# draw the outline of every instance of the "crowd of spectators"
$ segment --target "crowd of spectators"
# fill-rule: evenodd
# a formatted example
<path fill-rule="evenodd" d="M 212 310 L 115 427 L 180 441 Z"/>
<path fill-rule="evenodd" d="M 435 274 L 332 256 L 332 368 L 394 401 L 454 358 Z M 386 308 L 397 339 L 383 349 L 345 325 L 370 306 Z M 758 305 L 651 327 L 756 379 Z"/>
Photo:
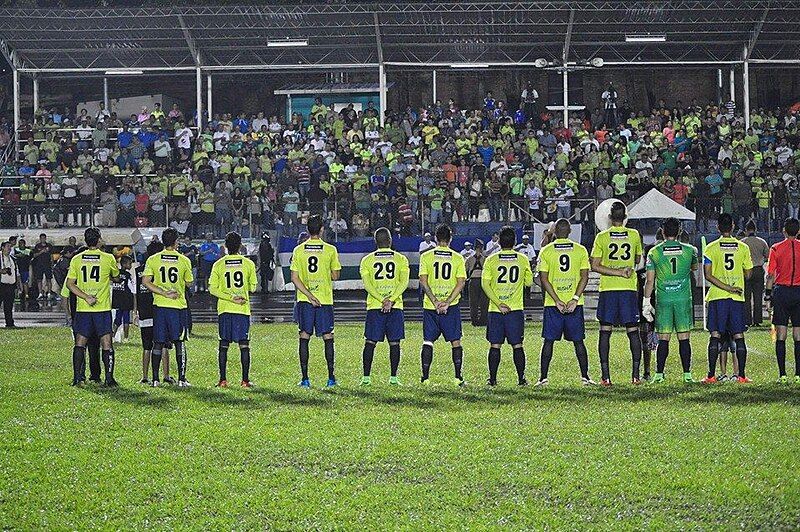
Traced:
<path fill-rule="evenodd" d="M 254 236 L 267 229 L 282 229 L 284 234 L 296 235 L 307 213 L 323 213 L 330 232 L 340 238 L 365 235 L 381 226 L 408 235 L 441 221 L 543 221 L 565 216 L 590 224 L 594 202 L 613 197 L 629 202 L 654 187 L 697 213 L 699 231 L 709 231 L 708 222 L 718 212 L 731 212 L 743 227 L 746 220 L 756 219 L 760 230 L 775 229 L 775 221 L 800 210 L 798 129 L 796 115 L 791 109 L 756 109 L 750 117 L 750 129 L 733 104 L 661 102 L 648 111 L 630 109 L 626 101 L 614 106 L 610 128 L 608 106 L 572 115 L 567 125 L 528 99 L 515 111 L 488 93 L 480 109 L 461 109 L 455 101 L 435 103 L 423 109 L 387 110 L 382 126 L 378 110 L 372 103 L 357 111 L 352 104 L 336 113 L 318 99 L 307 117 L 296 113 L 288 122 L 277 115 L 220 114 L 207 121 L 199 135 L 192 116 L 186 116 L 177 105 L 167 111 L 158 106 L 123 119 L 102 108 L 92 116 L 83 109 L 76 115 L 54 109 L 40 112 L 18 132 L 20 154 L 0 168 L 3 226 L 46 227 L 95 223 L 100 226 L 174 226 L 189 237 L 209 233 L 220 236 L 232 229 Z M 0 127 L 8 137 L 8 122 L 3 121 Z"/>

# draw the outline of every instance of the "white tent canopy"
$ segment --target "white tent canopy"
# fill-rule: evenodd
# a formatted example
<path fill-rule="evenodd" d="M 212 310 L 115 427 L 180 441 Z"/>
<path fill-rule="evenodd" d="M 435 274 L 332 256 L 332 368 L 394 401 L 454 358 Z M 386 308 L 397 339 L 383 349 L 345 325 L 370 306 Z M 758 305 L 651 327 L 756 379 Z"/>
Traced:
<path fill-rule="evenodd" d="M 676 218 L 680 220 L 696 220 L 696 214 L 655 189 L 652 189 L 643 196 L 629 204 L 627 208 L 627 215 L 629 220 L 638 219 L 655 219 Z"/>

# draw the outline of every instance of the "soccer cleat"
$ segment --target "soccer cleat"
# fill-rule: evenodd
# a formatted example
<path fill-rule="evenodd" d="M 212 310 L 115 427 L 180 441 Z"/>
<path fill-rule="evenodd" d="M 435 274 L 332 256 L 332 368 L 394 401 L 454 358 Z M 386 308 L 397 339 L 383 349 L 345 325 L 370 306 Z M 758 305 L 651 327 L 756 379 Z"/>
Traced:
<path fill-rule="evenodd" d="M 242 380 L 240 384 L 242 388 L 246 388 L 250 389 L 254 387 L 254 384 L 250 381 L 246 380 Z"/>
<path fill-rule="evenodd" d="M 73 386 L 80 387 L 84 385 L 85 381 L 82 379 L 74 379 L 71 384 L 71 386 Z"/>
<path fill-rule="evenodd" d="M 795 381 L 794 379 L 795 384 L 800 384 L 800 375 L 795 375 Z"/>
<path fill-rule="evenodd" d="M 597 384 L 597 383 L 590 378 L 586 377 L 581 377 L 581 382 L 583 386 L 593 386 Z"/>
<path fill-rule="evenodd" d="M 740 384 L 747 384 L 752 383 L 752 380 L 747 377 L 738 376 L 737 378 L 736 376 L 736 382 Z"/>
<path fill-rule="evenodd" d="M 363 376 L 360 383 L 361 386 L 370 386 L 371 384 L 371 377 L 369 376 Z"/>
<path fill-rule="evenodd" d="M 542 378 L 544 379 L 539 379 L 535 384 L 534 386 L 537 387 L 544 387 L 548 385 L 549 383 L 549 379 L 547 378 Z"/>
<path fill-rule="evenodd" d="M 660 373 L 656 373 L 650 382 L 650 384 L 655 384 L 664 383 L 665 381 L 664 375 Z"/>
<path fill-rule="evenodd" d="M 789 380 L 787 376 L 785 375 L 781 375 L 777 381 L 778 384 L 784 384 L 782 385 L 788 384 Z"/>
<path fill-rule="evenodd" d="M 391 385 L 398 386 L 402 385 L 401 384 L 397 376 L 390 376 L 389 383 Z"/>
<path fill-rule="evenodd" d="M 91 383 L 99 385 L 102 384 L 102 380 L 98 377 L 90 377 L 89 380 Z"/>
<path fill-rule="evenodd" d="M 186 379 L 178 381 L 178 387 L 181 388 L 186 388 L 191 387 L 191 385 Z"/>
<path fill-rule="evenodd" d="M 116 380 L 112 378 L 105 380 L 104 385 L 107 387 L 116 387 L 119 385 L 118 384 Z"/>
<path fill-rule="evenodd" d="M 422 378 L 420 382 L 421 382 L 421 385 L 426 386 L 431 386 L 431 382 L 429 378 Z"/>
<path fill-rule="evenodd" d="M 228 381 L 224 379 L 222 379 L 217 383 L 216 387 L 223 388 L 227 388 L 228 386 Z"/>
<path fill-rule="evenodd" d="M 715 384 L 719 382 L 718 379 L 714 376 L 708 377 L 708 376 L 699 381 L 703 384 Z"/>
<path fill-rule="evenodd" d="M 631 380 L 632 385 L 638 385 L 642 384 L 643 381 L 641 379 L 637 378 L 632 378 L 632 382 Z"/>
<path fill-rule="evenodd" d="M 693 378 L 691 374 L 692 373 L 684 373 L 683 378 L 683 382 L 686 383 L 692 383 L 696 382 Z"/>
<path fill-rule="evenodd" d="M 523 378 L 524 379 L 519 380 L 518 382 L 518 386 L 522 387 L 526 386 L 530 385 L 529 384 L 527 380 Z"/>
<path fill-rule="evenodd" d="M 151 384 L 152 387 L 156 388 L 160 386 L 160 384 L 158 380 L 153 380 Z"/>
<path fill-rule="evenodd" d="M 729 378 L 726 374 L 723 374 L 716 377 L 717 381 L 721 383 L 726 382 L 730 379 Z"/>
<path fill-rule="evenodd" d="M 174 377 L 169 376 L 165 377 L 163 382 L 166 384 L 174 385 L 178 382 L 173 378 Z"/>
<path fill-rule="evenodd" d="M 302 379 L 298 385 L 299 387 L 304 388 L 310 388 L 310 380 L 308 379 Z"/>
<path fill-rule="evenodd" d="M 497 381 L 492 379 L 487 379 L 487 386 L 493 387 L 497 386 Z"/>
<path fill-rule="evenodd" d="M 453 383 L 458 387 L 465 387 L 466 385 L 466 383 L 464 379 L 463 378 L 459 379 L 460 378 L 454 378 Z"/>
<path fill-rule="evenodd" d="M 648 382 L 651 380 L 651 376 L 650 373 L 644 373 L 642 380 Z"/>
<path fill-rule="evenodd" d="M 144 378 L 139 381 L 140 384 L 147 385 L 151 384 L 151 383 L 148 378 Z"/>
<path fill-rule="evenodd" d="M 326 385 L 328 387 L 335 387 L 337 384 L 337 382 L 335 378 L 329 378 Z"/>
<path fill-rule="evenodd" d="M 613 385 L 610 379 L 601 379 L 600 384 L 601 386 L 605 387 L 609 387 L 613 386 Z"/>

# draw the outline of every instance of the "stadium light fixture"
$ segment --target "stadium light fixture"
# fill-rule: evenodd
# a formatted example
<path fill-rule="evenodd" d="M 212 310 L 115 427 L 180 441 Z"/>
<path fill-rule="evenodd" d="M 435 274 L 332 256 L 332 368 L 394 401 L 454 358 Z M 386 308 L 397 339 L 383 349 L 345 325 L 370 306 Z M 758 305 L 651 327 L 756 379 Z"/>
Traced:
<path fill-rule="evenodd" d="M 117 75 L 141 75 L 144 73 L 142 70 L 128 69 L 112 69 L 104 72 L 104 75 L 108 76 Z"/>
<path fill-rule="evenodd" d="M 283 40 L 269 40 L 267 43 L 267 47 L 303 47 L 309 44 L 307 39 L 285 39 Z"/>
<path fill-rule="evenodd" d="M 456 63 L 450 65 L 451 68 L 458 69 L 485 69 L 490 67 L 490 65 L 486 63 Z"/>
<path fill-rule="evenodd" d="M 625 35 L 625 42 L 634 43 L 645 43 L 666 42 L 666 35 L 662 34 L 643 34 L 639 35 Z"/>
<path fill-rule="evenodd" d="M 539 58 L 535 60 L 534 65 L 537 68 L 544 68 L 544 67 L 548 66 L 548 60 L 544 58 Z"/>
<path fill-rule="evenodd" d="M 591 59 L 590 64 L 591 66 L 597 68 L 601 68 L 604 64 L 604 59 L 599 57 L 595 57 Z"/>

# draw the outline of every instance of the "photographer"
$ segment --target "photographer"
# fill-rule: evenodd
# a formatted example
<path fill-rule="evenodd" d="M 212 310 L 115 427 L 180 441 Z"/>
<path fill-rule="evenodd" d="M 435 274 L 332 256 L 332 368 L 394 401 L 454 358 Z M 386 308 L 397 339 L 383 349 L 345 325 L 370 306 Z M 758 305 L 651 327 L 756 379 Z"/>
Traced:
<path fill-rule="evenodd" d="M 12 246 L 11 242 L 5 241 L 2 245 L 2 251 L 0 254 L 0 302 L 3 306 L 5 321 L 5 327 L 11 329 L 16 328 L 13 319 L 13 311 L 15 296 L 15 292 L 17 288 L 21 289 L 21 278 L 16 261 L 11 255 Z"/>
<path fill-rule="evenodd" d="M 274 249 L 271 243 L 269 234 L 263 232 L 260 244 L 259 245 L 258 252 L 259 259 L 258 263 L 261 283 L 261 293 L 268 293 L 269 285 L 272 281 L 274 274 Z"/>
<path fill-rule="evenodd" d="M 601 97 L 604 103 L 605 115 L 605 122 L 606 126 L 609 130 L 614 129 L 618 125 L 617 114 L 617 104 L 618 94 L 612 83 L 610 82 L 607 89 L 603 92 Z"/>

